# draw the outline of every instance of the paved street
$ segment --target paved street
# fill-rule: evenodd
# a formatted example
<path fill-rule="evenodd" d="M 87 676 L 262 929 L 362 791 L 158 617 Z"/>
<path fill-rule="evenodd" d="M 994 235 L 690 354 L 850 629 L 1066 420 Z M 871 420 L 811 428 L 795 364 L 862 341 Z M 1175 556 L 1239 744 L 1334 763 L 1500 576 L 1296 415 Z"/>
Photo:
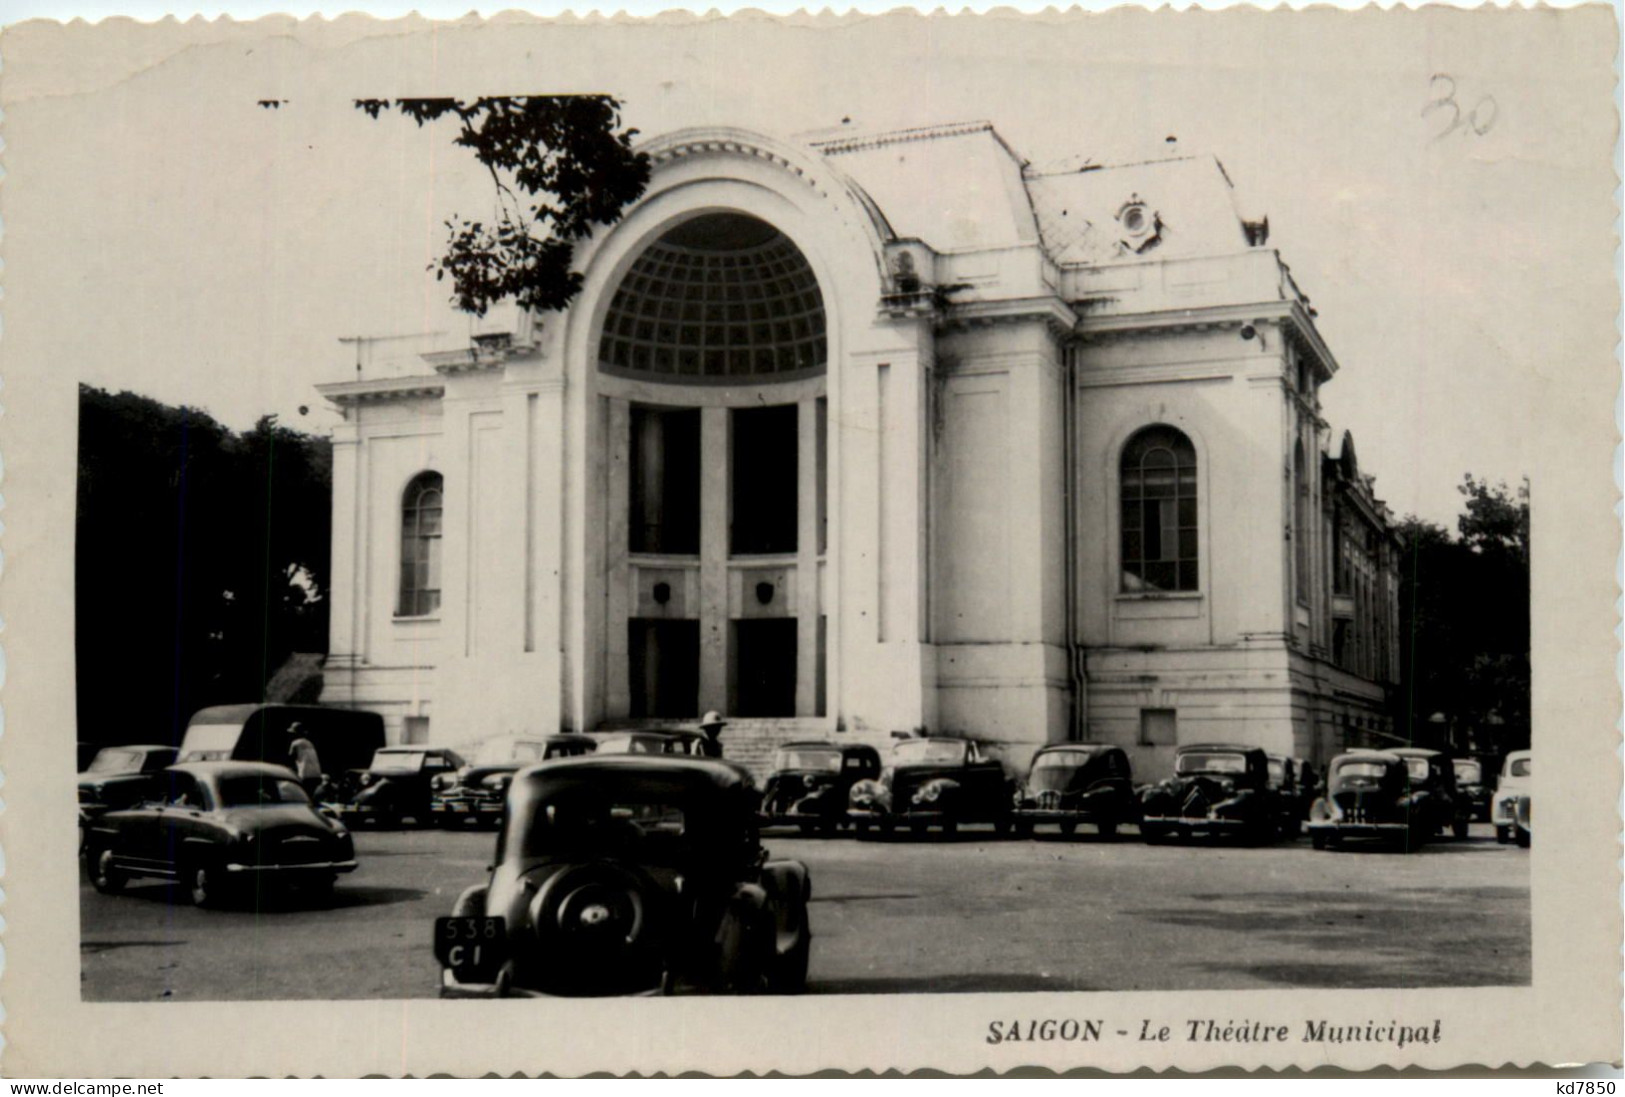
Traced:
<path fill-rule="evenodd" d="M 807 862 L 813 880 L 811 993 L 1505 985 L 1530 981 L 1529 851 L 1496 844 L 1488 826 L 1476 826 L 1468 842 L 1441 841 L 1416 854 L 1314 852 L 1306 839 L 1269 848 L 1146 846 L 1133 837 L 1103 843 L 1087 835 L 1019 841 L 968 830 L 955 840 L 854 841 L 769 836 L 771 851 Z M 188 905 L 161 882 L 134 882 L 123 896 L 103 897 L 82 883 L 82 992 L 87 1000 L 432 997 L 439 975 L 429 947 L 432 918 L 448 912 L 459 890 L 480 879 L 494 844 L 490 833 L 397 832 L 357 834 L 359 870 L 341 881 L 327 906 L 311 910 L 295 898 L 262 909 L 199 910 Z"/>

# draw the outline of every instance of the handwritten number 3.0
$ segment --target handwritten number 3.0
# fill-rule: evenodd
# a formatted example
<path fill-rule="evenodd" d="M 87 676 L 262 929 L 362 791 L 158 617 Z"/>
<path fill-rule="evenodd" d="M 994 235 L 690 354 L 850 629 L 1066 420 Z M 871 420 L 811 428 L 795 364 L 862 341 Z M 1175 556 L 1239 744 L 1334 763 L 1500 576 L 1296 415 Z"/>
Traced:
<path fill-rule="evenodd" d="M 1449 109 L 1451 113 L 1450 122 L 1444 129 L 1434 135 L 1433 139 L 1437 140 L 1458 131 L 1465 136 L 1470 132 L 1481 137 L 1488 133 L 1498 118 L 1499 108 L 1493 97 L 1486 95 L 1479 99 L 1470 112 L 1464 112 L 1456 100 L 1457 86 L 1455 79 L 1447 74 L 1434 74 L 1430 80 L 1430 89 L 1434 97 L 1427 102 L 1421 113 L 1424 118 L 1437 111 Z"/>

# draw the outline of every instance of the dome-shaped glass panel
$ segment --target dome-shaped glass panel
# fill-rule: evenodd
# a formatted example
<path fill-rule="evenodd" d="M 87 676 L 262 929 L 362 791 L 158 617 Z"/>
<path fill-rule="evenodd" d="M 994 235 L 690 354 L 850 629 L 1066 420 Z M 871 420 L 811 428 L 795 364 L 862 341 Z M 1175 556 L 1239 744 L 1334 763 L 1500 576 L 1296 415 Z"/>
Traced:
<path fill-rule="evenodd" d="M 747 383 L 793 379 L 823 373 L 827 356 L 824 304 L 816 277 L 800 250 L 776 228 L 756 218 L 734 213 L 716 213 L 694 218 L 665 233 L 638 256 L 615 291 L 604 322 L 599 351 L 601 366 L 608 373 L 672 382 Z"/>

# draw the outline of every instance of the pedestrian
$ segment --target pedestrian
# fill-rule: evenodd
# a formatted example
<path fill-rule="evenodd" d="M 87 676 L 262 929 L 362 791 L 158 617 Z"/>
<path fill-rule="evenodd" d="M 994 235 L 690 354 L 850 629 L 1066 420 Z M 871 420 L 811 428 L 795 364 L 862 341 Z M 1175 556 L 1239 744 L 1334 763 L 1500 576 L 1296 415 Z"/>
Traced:
<path fill-rule="evenodd" d="M 720 739 L 721 731 L 726 724 L 719 712 L 711 709 L 701 718 L 700 729 L 705 738 L 700 743 L 702 751 L 706 757 L 720 758 L 724 755 Z"/>
<path fill-rule="evenodd" d="M 290 742 L 288 752 L 290 767 L 301 785 L 314 799 L 323 777 L 321 766 L 316 748 L 304 735 L 298 722 L 289 725 Z"/>

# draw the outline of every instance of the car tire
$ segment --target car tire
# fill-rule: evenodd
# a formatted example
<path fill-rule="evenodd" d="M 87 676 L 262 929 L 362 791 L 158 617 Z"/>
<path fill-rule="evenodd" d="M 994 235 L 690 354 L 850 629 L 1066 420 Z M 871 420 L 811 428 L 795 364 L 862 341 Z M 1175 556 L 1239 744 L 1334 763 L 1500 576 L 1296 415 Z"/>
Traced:
<path fill-rule="evenodd" d="M 1452 825 L 1452 834 L 1455 839 L 1466 839 L 1469 835 L 1469 822 L 1466 820 L 1457 820 Z"/>
<path fill-rule="evenodd" d="M 1076 834 L 1077 824 L 1075 820 L 1066 820 L 1058 823 L 1058 829 L 1060 834 L 1065 837 L 1071 837 Z"/>
<path fill-rule="evenodd" d="M 1167 831 L 1159 827 L 1142 825 L 1141 831 L 1143 840 L 1148 844 L 1162 844 L 1166 842 L 1169 836 Z"/>
<path fill-rule="evenodd" d="M 865 821 L 855 821 L 853 825 L 856 833 L 860 838 L 867 837 L 871 825 Z"/>
<path fill-rule="evenodd" d="M 718 936 L 718 973 L 723 992 L 745 995 L 764 993 L 772 970 L 774 927 L 756 911 L 734 910 L 727 914 Z"/>
<path fill-rule="evenodd" d="M 884 836 L 890 837 L 894 834 L 896 827 L 895 821 L 888 819 L 882 821 L 878 824 L 880 833 Z"/>
<path fill-rule="evenodd" d="M 185 887 L 193 905 L 203 908 L 220 906 L 224 896 L 224 881 L 222 871 L 204 864 L 193 864 L 184 867 L 181 876 L 181 881 Z"/>
<path fill-rule="evenodd" d="M 1530 849 L 1532 836 L 1531 831 L 1520 827 L 1516 829 L 1516 844 L 1521 848 Z"/>
<path fill-rule="evenodd" d="M 802 821 L 797 824 L 800 834 L 804 837 L 812 837 L 815 833 L 817 829 L 817 824 L 812 821 Z"/>
<path fill-rule="evenodd" d="M 1015 836 L 1019 838 L 1026 839 L 1031 837 L 1034 831 L 1034 827 L 1031 821 L 1023 820 L 1014 823 L 1013 828 Z"/>
<path fill-rule="evenodd" d="M 1508 844 L 1511 840 L 1511 828 L 1504 826 L 1496 826 L 1495 831 L 1497 844 Z"/>
<path fill-rule="evenodd" d="M 307 895 L 312 899 L 318 901 L 329 901 L 333 896 L 337 879 L 336 875 L 325 874 L 313 878 L 305 882 L 304 889 Z"/>
<path fill-rule="evenodd" d="M 950 819 L 943 822 L 941 828 L 942 832 L 945 837 L 951 837 L 957 834 L 958 828 L 958 821 Z"/>
<path fill-rule="evenodd" d="M 1328 845 L 1328 838 L 1324 833 L 1317 831 L 1311 834 L 1311 841 L 1313 849 L 1318 850 L 1325 850 Z"/>
<path fill-rule="evenodd" d="M 112 895 L 122 891 L 128 879 L 122 872 L 112 866 L 113 855 L 111 849 L 103 849 L 93 853 L 89 859 L 89 869 L 92 886 L 98 893 Z"/>
<path fill-rule="evenodd" d="M 1012 826 L 1011 820 L 1007 817 L 1001 817 L 994 820 L 994 825 L 995 834 L 1001 837 L 1005 837 L 1011 832 Z"/>

